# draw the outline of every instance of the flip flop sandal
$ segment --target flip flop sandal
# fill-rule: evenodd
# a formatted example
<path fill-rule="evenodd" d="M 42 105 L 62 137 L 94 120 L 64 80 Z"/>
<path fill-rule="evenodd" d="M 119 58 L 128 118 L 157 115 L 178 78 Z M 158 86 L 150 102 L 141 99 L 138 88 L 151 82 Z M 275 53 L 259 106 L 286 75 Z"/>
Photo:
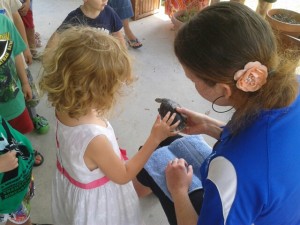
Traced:
<path fill-rule="evenodd" d="M 42 154 L 36 150 L 34 150 L 34 156 L 35 158 L 34 165 L 32 166 L 37 167 L 43 164 L 44 160 L 44 158 Z M 40 162 L 38 163 L 35 161 L 37 160 L 36 157 L 39 156 L 40 158 Z"/>
<path fill-rule="evenodd" d="M 138 42 L 140 41 L 136 38 L 135 40 L 127 40 L 127 42 L 129 45 L 131 47 L 135 49 L 139 48 L 143 46 L 141 42 Z"/>

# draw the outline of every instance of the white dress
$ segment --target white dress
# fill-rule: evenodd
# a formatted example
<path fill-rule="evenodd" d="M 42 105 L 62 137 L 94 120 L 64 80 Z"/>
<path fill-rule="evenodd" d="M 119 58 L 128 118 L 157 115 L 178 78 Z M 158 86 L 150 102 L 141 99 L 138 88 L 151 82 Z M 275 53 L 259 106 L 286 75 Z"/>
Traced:
<path fill-rule="evenodd" d="M 120 185 L 108 180 L 106 183 L 98 187 L 90 189 L 83 189 L 70 182 L 70 180 L 57 169 L 53 183 L 52 194 L 52 211 L 54 224 L 59 225 L 139 225 L 143 224 L 141 217 L 138 197 L 131 182 L 124 185 Z M 114 151 L 121 159 L 121 154 L 119 148 L 113 129 L 107 121 L 107 128 L 92 124 L 81 125 L 73 127 L 68 127 L 57 121 L 57 144 L 58 142 L 57 155 L 58 161 L 64 169 L 72 178 L 78 182 L 85 184 L 101 179 L 105 179 L 103 172 L 99 169 L 91 171 L 87 168 L 84 162 L 83 156 L 88 145 L 93 138 L 99 135 L 105 135 L 111 143 Z"/>

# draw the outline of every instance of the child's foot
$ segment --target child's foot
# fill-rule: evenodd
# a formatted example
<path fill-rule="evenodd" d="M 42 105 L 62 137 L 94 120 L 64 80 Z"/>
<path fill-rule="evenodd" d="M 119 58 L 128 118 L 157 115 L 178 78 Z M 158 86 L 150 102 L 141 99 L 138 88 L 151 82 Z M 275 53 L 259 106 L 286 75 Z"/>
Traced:
<path fill-rule="evenodd" d="M 37 115 L 37 116 L 32 119 L 34 126 L 36 132 L 40 134 L 46 134 L 48 131 L 50 127 L 48 122 L 47 119 L 42 116 Z"/>
<path fill-rule="evenodd" d="M 34 154 L 35 158 L 34 165 L 32 166 L 37 167 L 43 164 L 44 160 L 44 158 L 42 154 L 36 150 L 34 150 Z"/>
<path fill-rule="evenodd" d="M 131 39 L 127 37 L 126 38 L 127 42 L 130 47 L 135 49 L 139 48 L 143 46 L 142 43 L 137 39 L 139 38 L 131 38 Z"/>
<path fill-rule="evenodd" d="M 41 61 L 42 57 L 42 53 L 37 51 L 36 49 L 30 49 L 32 55 L 32 59 L 34 60 Z"/>

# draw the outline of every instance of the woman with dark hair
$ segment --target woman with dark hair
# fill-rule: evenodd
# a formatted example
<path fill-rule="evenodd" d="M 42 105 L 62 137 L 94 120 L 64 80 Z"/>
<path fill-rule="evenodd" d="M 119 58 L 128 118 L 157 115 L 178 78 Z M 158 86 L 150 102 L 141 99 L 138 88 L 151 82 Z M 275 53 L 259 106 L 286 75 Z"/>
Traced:
<path fill-rule="evenodd" d="M 217 140 L 211 153 L 201 165 L 201 178 L 203 189 L 199 189 L 189 193 L 188 189 L 192 180 L 193 169 L 184 158 L 176 158 L 168 163 L 165 170 L 166 184 L 172 199 L 168 199 L 161 189 L 145 169 L 140 172 L 136 179 L 143 185 L 135 184 L 140 195 L 153 191 L 158 197 L 168 218 L 170 224 L 188 225 L 193 224 L 204 225 L 217 225 L 221 224 L 232 225 L 265 225 L 276 224 L 293 225 L 300 224 L 300 214 L 298 209 L 300 205 L 300 141 L 299 137 L 300 117 L 300 109 L 299 86 L 295 73 L 299 59 L 286 53 L 284 57 L 278 54 L 276 40 L 270 27 L 264 19 L 246 6 L 232 2 L 221 2 L 210 6 L 204 9 L 188 23 L 180 29 L 175 39 L 174 49 L 188 79 L 193 82 L 198 92 L 202 97 L 211 102 L 214 110 L 216 105 L 232 107 L 233 115 L 227 124 L 204 115 L 184 108 L 177 108 L 177 111 L 187 117 L 187 126 L 182 132 L 189 135 L 194 134 L 206 134 Z"/>

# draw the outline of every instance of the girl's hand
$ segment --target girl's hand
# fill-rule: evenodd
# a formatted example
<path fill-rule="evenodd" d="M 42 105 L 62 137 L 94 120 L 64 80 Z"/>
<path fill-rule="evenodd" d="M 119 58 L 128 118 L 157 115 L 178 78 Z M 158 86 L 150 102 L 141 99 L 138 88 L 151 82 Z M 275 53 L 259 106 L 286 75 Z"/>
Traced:
<path fill-rule="evenodd" d="M 167 187 L 172 196 L 176 195 L 178 193 L 187 193 L 190 185 L 192 181 L 193 170 L 192 165 L 188 166 L 185 160 L 183 159 L 179 159 L 175 158 L 175 159 L 168 163 L 168 164 L 165 171 L 166 175 Z"/>
<path fill-rule="evenodd" d="M 22 90 L 26 101 L 27 101 L 32 99 L 32 93 L 31 88 L 29 84 L 30 83 L 25 83 L 27 84 L 22 84 Z"/>
<path fill-rule="evenodd" d="M 174 136 L 180 132 L 175 130 L 178 125 L 179 125 L 180 121 L 177 121 L 175 124 L 171 125 L 176 115 L 176 113 L 173 113 L 171 117 L 169 111 L 162 120 L 159 114 L 152 128 L 150 136 L 151 137 L 159 144 L 160 142 L 164 140 L 168 137 L 170 136 Z"/>
<path fill-rule="evenodd" d="M 25 1 L 22 5 L 20 9 L 18 10 L 21 16 L 26 16 L 28 12 L 28 11 L 30 8 L 30 1 Z"/>
<path fill-rule="evenodd" d="M 4 173 L 5 172 L 10 171 L 18 167 L 18 158 L 16 156 L 16 151 L 10 151 L 2 155 L 0 155 L 0 173 Z"/>

